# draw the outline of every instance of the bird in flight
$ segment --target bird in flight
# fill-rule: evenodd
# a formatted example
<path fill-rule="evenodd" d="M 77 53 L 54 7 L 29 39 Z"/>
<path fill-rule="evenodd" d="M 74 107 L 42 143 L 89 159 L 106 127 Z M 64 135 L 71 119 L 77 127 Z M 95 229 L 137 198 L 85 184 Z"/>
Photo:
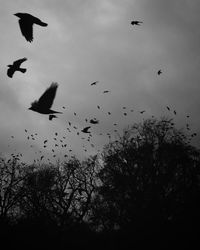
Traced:
<path fill-rule="evenodd" d="M 89 126 L 84 128 L 81 130 L 83 133 L 90 133 L 90 131 L 87 131 L 92 127 Z"/>
<path fill-rule="evenodd" d="M 12 78 L 14 73 L 16 72 L 14 71 L 19 71 L 23 73 L 27 72 L 26 71 L 26 69 L 24 68 L 20 68 L 20 65 L 27 60 L 27 58 L 24 58 L 14 61 L 12 65 L 7 65 L 8 68 L 7 73 L 8 77 Z"/>
<path fill-rule="evenodd" d="M 104 91 L 103 92 L 103 93 L 107 93 L 111 91 L 106 90 Z"/>
<path fill-rule="evenodd" d="M 170 112 L 170 109 L 167 105 L 167 108 Z"/>
<path fill-rule="evenodd" d="M 96 81 L 90 84 L 91 86 L 95 85 L 100 81 Z"/>
<path fill-rule="evenodd" d="M 144 110 L 139 112 L 142 114 L 147 111 Z"/>
<path fill-rule="evenodd" d="M 159 69 L 157 73 L 158 75 L 162 74 L 162 71 L 160 70 Z"/>
<path fill-rule="evenodd" d="M 132 21 L 131 24 L 134 25 L 139 25 L 144 22 L 138 21 Z"/>
<path fill-rule="evenodd" d="M 35 101 L 31 103 L 31 107 L 28 109 L 42 114 L 48 114 L 61 113 L 62 115 L 62 112 L 55 111 L 50 109 L 53 103 L 56 93 L 58 85 L 58 84 L 53 82 L 46 90 L 39 99 L 40 100 L 35 100 Z"/>
<path fill-rule="evenodd" d="M 90 122 L 92 124 L 98 124 L 99 122 L 99 121 L 95 119 L 91 119 Z"/>
<path fill-rule="evenodd" d="M 33 40 L 33 25 L 35 24 L 46 27 L 45 26 L 49 25 L 48 24 L 43 22 L 38 18 L 30 14 L 26 13 L 16 13 L 15 16 L 19 17 L 19 24 L 21 31 L 22 34 L 28 42 L 32 42 Z"/>
<path fill-rule="evenodd" d="M 52 120 L 53 118 L 57 118 L 57 116 L 52 114 L 53 115 L 49 115 L 49 120 Z"/>

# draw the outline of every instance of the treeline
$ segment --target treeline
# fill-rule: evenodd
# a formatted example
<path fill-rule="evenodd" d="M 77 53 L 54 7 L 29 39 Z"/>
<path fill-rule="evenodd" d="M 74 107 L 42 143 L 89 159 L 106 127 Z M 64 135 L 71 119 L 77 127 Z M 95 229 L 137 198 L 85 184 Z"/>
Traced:
<path fill-rule="evenodd" d="M 143 122 L 135 124 L 126 129 L 121 137 L 105 146 L 100 155 L 92 156 L 81 162 L 75 157 L 67 161 L 49 165 L 29 165 L 22 163 L 14 154 L 10 159 L 0 158 L 0 237 L 7 247 L 18 246 L 22 248 L 75 249 L 83 248 L 90 249 L 139 249 L 152 246 L 158 249 L 165 249 L 176 246 L 179 250 L 182 246 L 191 248 L 192 244 L 198 243 L 198 230 L 200 219 L 200 151 L 191 144 L 191 138 L 184 131 L 176 129 L 172 120 L 164 118 L 160 119 L 148 119 Z"/>

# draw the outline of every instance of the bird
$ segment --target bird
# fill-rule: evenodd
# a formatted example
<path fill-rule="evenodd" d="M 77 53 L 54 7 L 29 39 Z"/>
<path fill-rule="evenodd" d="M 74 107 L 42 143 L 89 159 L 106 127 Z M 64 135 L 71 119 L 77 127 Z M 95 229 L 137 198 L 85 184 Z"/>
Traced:
<path fill-rule="evenodd" d="M 88 130 L 92 127 L 89 126 L 84 128 L 81 130 L 83 133 L 90 133 Z"/>
<path fill-rule="evenodd" d="M 98 124 L 99 122 L 99 121 L 95 119 L 91 119 L 90 122 L 92 124 Z"/>
<path fill-rule="evenodd" d="M 47 23 L 43 22 L 38 18 L 30 14 L 26 13 L 16 13 L 15 16 L 19 17 L 19 23 L 20 29 L 22 34 L 28 42 L 32 42 L 33 40 L 33 25 L 36 24 L 45 27 L 48 25 Z"/>
<path fill-rule="evenodd" d="M 90 84 L 92 86 L 97 84 L 99 82 L 97 81 L 94 82 Z"/>
<path fill-rule="evenodd" d="M 49 120 L 52 120 L 53 118 L 57 118 L 57 116 L 52 114 L 53 115 L 49 115 Z"/>
<path fill-rule="evenodd" d="M 137 21 L 132 21 L 131 24 L 134 25 L 139 25 L 144 22 L 140 21 L 135 20 Z"/>
<path fill-rule="evenodd" d="M 170 109 L 167 105 L 166 107 L 170 112 Z"/>
<path fill-rule="evenodd" d="M 39 99 L 40 100 L 35 100 L 35 101 L 31 103 L 31 107 L 28 109 L 42 114 L 51 114 L 58 113 L 62 114 L 62 112 L 55 111 L 50 109 L 53 103 L 56 93 L 58 85 L 57 83 L 53 82 L 46 90 Z"/>
<path fill-rule="evenodd" d="M 159 75 L 163 72 L 160 70 L 158 70 L 157 73 Z"/>
<path fill-rule="evenodd" d="M 20 65 L 28 59 L 24 57 L 24 58 L 16 60 L 17 61 L 14 61 L 12 65 L 7 65 L 8 68 L 7 73 L 8 77 L 12 78 L 14 73 L 16 72 L 14 71 L 19 71 L 23 73 L 27 72 L 26 71 L 26 69 L 24 68 L 20 68 Z"/>
<path fill-rule="evenodd" d="M 107 93 L 111 91 L 106 90 L 104 91 L 103 92 L 103 93 Z"/>
<path fill-rule="evenodd" d="M 147 111 L 144 110 L 139 112 L 142 114 Z"/>

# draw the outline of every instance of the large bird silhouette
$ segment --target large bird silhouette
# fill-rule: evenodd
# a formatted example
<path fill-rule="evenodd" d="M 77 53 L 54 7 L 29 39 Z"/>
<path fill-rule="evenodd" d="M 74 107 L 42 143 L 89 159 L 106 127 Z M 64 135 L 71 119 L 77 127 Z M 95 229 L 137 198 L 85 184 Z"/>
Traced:
<path fill-rule="evenodd" d="M 19 24 L 21 31 L 22 34 L 28 42 L 32 42 L 33 40 L 33 24 L 38 24 L 36 25 L 44 26 L 44 27 L 48 25 L 48 24 L 43 22 L 38 18 L 27 13 L 16 13 L 15 16 L 19 17 Z"/>
<path fill-rule="evenodd" d="M 7 65 L 8 67 L 7 73 L 8 77 L 12 78 L 14 73 L 16 72 L 14 71 L 19 71 L 23 73 L 27 72 L 26 71 L 26 69 L 24 68 L 20 68 L 20 66 L 23 62 L 27 60 L 27 58 L 24 58 L 14 61 L 12 65 Z"/>
<path fill-rule="evenodd" d="M 61 112 L 55 111 L 50 109 L 53 103 L 56 93 L 58 85 L 58 84 L 53 82 L 50 86 L 50 87 L 46 89 L 46 90 L 43 94 L 39 99 L 40 100 L 35 100 L 35 101 L 31 103 L 31 107 L 28 109 L 42 114 L 46 114 L 63 113 Z"/>

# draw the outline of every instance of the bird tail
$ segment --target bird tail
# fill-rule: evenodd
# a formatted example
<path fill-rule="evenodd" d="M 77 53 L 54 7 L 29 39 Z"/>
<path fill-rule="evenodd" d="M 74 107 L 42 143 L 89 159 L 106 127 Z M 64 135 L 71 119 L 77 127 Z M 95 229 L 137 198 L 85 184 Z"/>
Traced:
<path fill-rule="evenodd" d="M 40 21 L 40 26 L 44 26 L 44 27 L 48 25 L 47 23 L 41 22 Z"/>
<path fill-rule="evenodd" d="M 27 72 L 26 71 L 26 70 L 27 69 L 23 68 L 18 69 L 23 73 Z"/>

